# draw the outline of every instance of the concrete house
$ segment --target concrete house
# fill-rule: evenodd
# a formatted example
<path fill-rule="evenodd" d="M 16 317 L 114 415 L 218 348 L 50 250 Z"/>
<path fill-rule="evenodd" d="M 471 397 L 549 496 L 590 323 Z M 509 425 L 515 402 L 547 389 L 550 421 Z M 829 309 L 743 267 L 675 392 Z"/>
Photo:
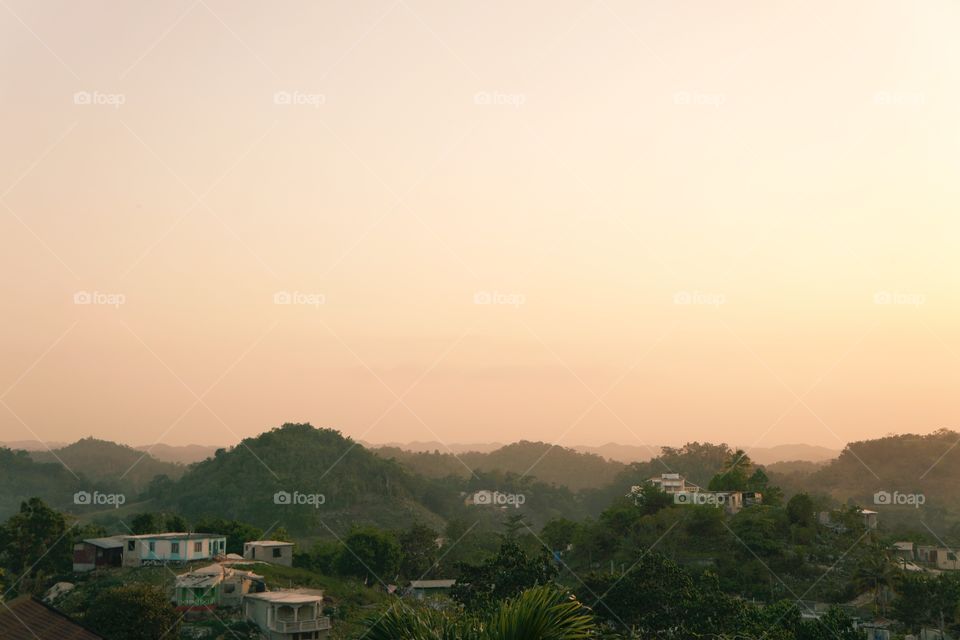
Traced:
<path fill-rule="evenodd" d="M 916 550 L 917 560 L 921 563 L 930 566 L 939 570 L 960 570 L 960 562 L 955 552 L 949 548 L 937 546 L 923 545 L 917 545 Z"/>
<path fill-rule="evenodd" d="M 262 541 L 244 542 L 244 550 L 243 557 L 247 560 L 258 560 L 270 563 L 286 566 L 292 566 L 294 543 L 268 540 Z"/>
<path fill-rule="evenodd" d="M 322 615 L 323 607 L 323 592 L 318 590 L 299 589 L 287 591 L 270 591 L 246 594 L 243 598 L 243 613 L 245 619 L 256 624 L 265 640 L 315 640 L 329 637 L 331 626 L 330 618 Z"/>
<path fill-rule="evenodd" d="M 84 572 L 102 568 L 117 567 L 122 566 L 124 541 L 120 535 L 111 537 L 86 539 L 74 545 L 73 552 L 73 572 Z"/>
<path fill-rule="evenodd" d="M 205 611 L 220 607 L 235 607 L 241 604 L 243 596 L 249 593 L 263 592 L 265 588 L 263 576 L 247 571 L 238 570 L 226 565 L 216 563 L 176 576 L 173 599 L 176 608 L 181 611 Z"/>
<path fill-rule="evenodd" d="M 133 535 L 121 536 L 124 542 L 123 553 L 123 566 L 136 567 L 144 564 L 179 563 L 212 559 L 224 556 L 226 547 L 226 537 L 220 534 L 198 533 L 158 533 L 154 534 Z"/>

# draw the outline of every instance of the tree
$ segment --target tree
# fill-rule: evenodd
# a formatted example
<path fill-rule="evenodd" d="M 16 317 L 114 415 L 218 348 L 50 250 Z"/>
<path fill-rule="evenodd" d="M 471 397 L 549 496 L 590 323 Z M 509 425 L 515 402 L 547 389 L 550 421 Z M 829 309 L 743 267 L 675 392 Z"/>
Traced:
<path fill-rule="evenodd" d="M 165 514 L 165 524 L 164 522 L 165 531 L 172 532 L 188 532 L 189 527 L 185 519 L 181 516 L 177 514 Z"/>
<path fill-rule="evenodd" d="M 468 611 L 488 611 L 505 599 L 516 596 L 525 589 L 549 583 L 557 574 L 557 570 L 545 549 L 537 555 L 529 557 L 515 541 L 504 540 L 496 556 L 477 565 L 460 563 L 459 570 L 460 575 L 451 592 L 452 597 L 465 606 Z"/>
<path fill-rule="evenodd" d="M 741 491 L 748 490 L 748 475 L 754 463 L 743 450 L 738 449 L 730 454 L 725 462 L 723 469 L 711 479 L 708 488 L 712 491 Z"/>
<path fill-rule="evenodd" d="M 208 518 L 199 520 L 195 524 L 194 531 L 201 533 L 218 533 L 226 536 L 226 553 L 242 554 L 244 550 L 244 542 L 262 539 L 263 531 L 257 527 L 235 520 L 228 520 L 220 518 Z"/>
<path fill-rule="evenodd" d="M 160 588 L 144 584 L 129 584 L 123 586 L 111 588 L 104 591 L 95 598 L 84 618 L 84 622 L 98 633 L 111 640 L 155 640 L 159 638 L 179 638 L 180 616 L 170 605 L 167 596 Z"/>
<path fill-rule="evenodd" d="M 575 522 L 564 518 L 556 518 L 547 522 L 541 531 L 541 536 L 546 543 L 555 551 L 561 551 L 566 549 L 573 541 L 579 525 Z"/>
<path fill-rule="evenodd" d="M 786 508 L 787 513 L 790 523 L 802 527 L 812 527 L 816 524 L 815 506 L 812 498 L 807 493 L 798 493 L 791 498 L 788 502 Z"/>
<path fill-rule="evenodd" d="M 165 531 L 165 521 L 161 514 L 155 513 L 141 513 L 134 516 L 131 520 L 130 527 L 134 535 L 138 535 Z"/>
<path fill-rule="evenodd" d="M 393 579 L 400 567 L 401 550 L 397 541 L 388 533 L 372 528 L 355 528 L 342 543 L 344 547 L 337 559 L 337 567 L 340 574 L 361 577 L 367 583 L 376 580 L 382 582 Z"/>
<path fill-rule="evenodd" d="M 10 575 L 10 581 L 24 591 L 34 591 L 42 586 L 43 579 L 51 574 L 71 570 L 72 540 L 68 533 L 68 526 L 62 514 L 50 508 L 39 498 L 34 497 L 21 503 L 19 512 L 10 517 L 0 529 L 0 562 Z"/>
<path fill-rule="evenodd" d="M 371 640 L 481 640 L 578 640 L 597 636 L 597 628 L 591 615 L 574 597 L 552 586 L 540 586 L 523 591 L 514 598 L 501 603 L 487 616 L 461 616 L 429 608 L 415 608 L 403 603 L 394 604 L 384 615 L 371 618 L 368 631 L 362 636 Z"/>
<path fill-rule="evenodd" d="M 402 551 L 402 558 L 400 568 L 401 574 L 408 579 L 419 579 L 425 576 L 433 570 L 437 559 L 438 551 L 437 541 L 438 533 L 429 527 L 418 523 L 401 533 L 399 537 L 399 541 Z"/>

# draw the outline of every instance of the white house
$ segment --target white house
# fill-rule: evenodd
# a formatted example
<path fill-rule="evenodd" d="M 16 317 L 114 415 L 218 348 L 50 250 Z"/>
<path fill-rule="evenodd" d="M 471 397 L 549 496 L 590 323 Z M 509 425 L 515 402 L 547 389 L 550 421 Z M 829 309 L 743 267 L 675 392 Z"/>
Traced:
<path fill-rule="evenodd" d="M 150 534 L 121 536 L 124 545 L 123 552 L 123 566 L 139 566 L 146 564 L 176 562 L 187 562 L 212 559 L 223 556 L 226 548 L 226 537 L 220 534 L 200 533 L 158 533 Z"/>
<path fill-rule="evenodd" d="M 258 560 L 270 563 L 288 566 L 292 566 L 294 543 L 269 540 L 261 540 L 244 543 L 244 550 L 243 557 L 247 560 Z"/>
<path fill-rule="evenodd" d="M 298 589 L 286 591 L 270 591 L 246 594 L 243 598 L 243 610 L 245 619 L 256 624 L 265 640 L 311 640 L 329 638 L 331 623 L 329 618 L 322 615 L 323 607 L 323 592 L 318 590 Z"/>

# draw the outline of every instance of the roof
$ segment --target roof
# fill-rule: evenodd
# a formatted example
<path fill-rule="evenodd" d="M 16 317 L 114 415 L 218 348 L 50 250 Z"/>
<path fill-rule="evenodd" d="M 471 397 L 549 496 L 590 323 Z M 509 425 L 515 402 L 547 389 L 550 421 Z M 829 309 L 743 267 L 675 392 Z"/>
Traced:
<path fill-rule="evenodd" d="M 323 597 L 323 591 L 310 589 L 295 589 L 297 590 L 275 591 L 269 591 L 244 594 L 244 597 L 285 604 L 299 604 L 322 601 Z"/>
<path fill-rule="evenodd" d="M 6 640 L 28 640 L 45 639 L 70 640 L 105 640 L 101 637 L 35 597 L 23 596 L 0 605 L 0 636 Z"/>
<path fill-rule="evenodd" d="M 188 539 L 197 540 L 215 538 L 226 538 L 225 534 L 211 533 L 199 533 L 177 532 L 169 533 L 157 533 L 121 536 L 123 540 L 136 539 Z"/>
<path fill-rule="evenodd" d="M 912 551 L 914 547 L 914 542 L 901 541 L 903 542 L 895 542 L 893 545 L 894 548 L 898 550 L 908 551 Z"/>
<path fill-rule="evenodd" d="M 83 542 L 101 548 L 107 549 L 118 548 L 122 548 L 123 544 L 123 538 L 119 536 L 111 536 L 113 537 L 108 537 L 84 539 Z"/>
<path fill-rule="evenodd" d="M 452 579 L 439 579 L 435 580 L 415 580 L 410 583 L 411 588 L 420 589 L 443 588 L 450 588 L 455 584 L 456 580 Z"/>
<path fill-rule="evenodd" d="M 257 546 L 262 546 L 266 547 L 271 546 L 294 546 L 293 542 L 278 541 L 270 540 L 259 540 L 257 541 L 245 542 L 244 545 Z"/>

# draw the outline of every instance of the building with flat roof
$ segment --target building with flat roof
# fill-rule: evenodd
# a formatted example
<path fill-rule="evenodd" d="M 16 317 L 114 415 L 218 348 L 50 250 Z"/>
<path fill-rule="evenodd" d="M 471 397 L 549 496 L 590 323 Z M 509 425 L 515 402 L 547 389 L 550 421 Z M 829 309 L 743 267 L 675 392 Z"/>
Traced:
<path fill-rule="evenodd" d="M 286 566 L 292 566 L 294 543 L 290 542 L 267 540 L 258 540 L 244 543 L 244 550 L 243 557 L 247 560 L 258 560 L 270 563 Z"/>
<path fill-rule="evenodd" d="M 329 637 L 331 626 L 330 619 L 323 615 L 323 592 L 318 590 L 303 589 L 247 593 L 243 598 L 243 610 L 245 619 L 256 624 L 265 640 L 317 640 Z"/>

